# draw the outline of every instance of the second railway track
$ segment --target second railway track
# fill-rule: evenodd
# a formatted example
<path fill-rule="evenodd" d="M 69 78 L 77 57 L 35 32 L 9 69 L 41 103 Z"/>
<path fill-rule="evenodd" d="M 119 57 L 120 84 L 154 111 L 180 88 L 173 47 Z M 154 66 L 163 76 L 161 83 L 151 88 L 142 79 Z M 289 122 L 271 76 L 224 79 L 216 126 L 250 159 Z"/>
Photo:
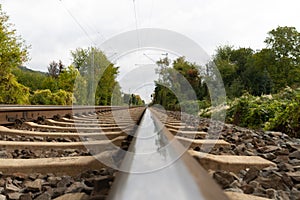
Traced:
<path fill-rule="evenodd" d="M 258 199 L 300 199 L 299 184 L 300 161 L 297 165 L 297 153 L 299 145 L 295 142 L 278 133 L 269 133 L 280 140 L 277 147 L 267 140 L 264 149 L 259 144 L 257 133 L 249 132 L 255 136 L 251 140 L 242 134 L 244 130 L 226 125 L 219 140 L 209 139 L 206 124 L 199 124 L 199 127 L 184 122 L 178 118 L 178 114 L 170 112 L 164 113 L 157 109 L 147 109 L 146 115 L 144 107 L 127 108 L 117 107 L 77 108 L 72 112 L 72 108 L 60 107 L 32 107 L 19 109 L 15 106 L 3 108 L 0 112 L 1 124 L 6 126 L 0 126 L 0 199 L 108 199 L 163 199 Z M 149 151 L 157 152 L 152 158 L 145 156 L 141 158 L 137 155 Z M 158 172 L 150 172 L 144 170 L 160 164 L 162 165 Z M 273 187 L 266 176 L 266 174 L 279 183 Z M 112 168 L 122 169 L 126 171 L 136 172 L 142 169 L 142 173 L 129 174 Z M 203 149 L 207 146 L 213 146 L 209 154 L 205 154 Z M 174 159 L 174 163 L 159 163 L 165 159 Z M 204 169 L 208 171 L 219 184 L 218 186 Z M 246 140 L 244 149 L 240 150 L 243 142 L 238 139 Z M 164 153 L 160 152 L 166 146 L 168 147 Z M 282 141 L 288 142 L 285 149 Z M 278 168 L 285 163 L 285 169 Z M 226 194 L 221 191 L 220 186 L 225 190 Z M 277 160 L 288 160 L 283 163 Z M 124 154 L 127 150 L 131 153 Z"/>

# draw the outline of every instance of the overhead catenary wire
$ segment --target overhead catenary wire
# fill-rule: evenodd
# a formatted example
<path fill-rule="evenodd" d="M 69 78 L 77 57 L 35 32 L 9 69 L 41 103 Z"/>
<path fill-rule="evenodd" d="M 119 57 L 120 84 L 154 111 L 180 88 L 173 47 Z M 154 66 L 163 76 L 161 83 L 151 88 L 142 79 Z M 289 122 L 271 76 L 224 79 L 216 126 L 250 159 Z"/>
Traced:
<path fill-rule="evenodd" d="M 94 41 L 90 36 L 86 30 L 80 23 L 77 19 L 72 13 L 65 5 L 62 0 L 59 0 L 63 6 L 64 8 L 74 21 L 80 28 L 90 41 L 95 47 L 96 45 Z"/>
<path fill-rule="evenodd" d="M 85 34 L 91 42 L 94 47 L 99 48 L 99 44 L 98 46 L 97 44 L 99 41 L 97 42 L 94 40 L 92 38 L 88 33 L 88 31 L 83 27 L 79 21 L 65 5 L 64 4 L 65 9 Z M 96 26 L 89 20 L 88 19 L 89 23 L 85 20 L 84 23 L 87 28 L 91 31 L 94 32 L 100 37 L 100 44 L 104 43 L 107 39 L 104 35 L 104 34 L 100 32 Z M 118 50 L 109 45 L 109 46 L 105 47 L 108 49 L 102 49 L 100 50 L 104 51 L 107 57 L 111 62 L 115 63 L 115 61 L 113 61 L 117 56 L 115 55 L 118 55 Z M 62 2 L 62 0 L 60 0 L 58 1 Z M 97 36 L 96 40 L 98 38 Z M 109 50 L 107 51 L 104 50 Z"/>
<path fill-rule="evenodd" d="M 138 19 L 136 5 L 135 0 L 133 0 L 134 13 L 135 21 L 135 25 L 137 37 L 138 47 L 139 50 L 141 46 L 139 31 L 138 28 Z"/>
<path fill-rule="evenodd" d="M 74 21 L 80 28 L 90 41 L 92 45 L 93 46 L 97 48 L 98 47 L 96 43 L 92 38 L 88 32 L 81 24 L 79 21 L 66 6 L 62 1 L 63 0 L 59 0 L 62 4 L 64 8 Z M 106 39 L 103 34 L 100 33 L 94 25 L 87 25 L 89 24 L 85 22 L 85 24 L 90 30 L 96 32 L 99 36 L 103 43 Z M 113 48 L 110 45 L 109 47 L 108 47 L 112 52 L 110 56 L 109 54 L 107 58 L 109 59 L 109 60 L 117 54 L 117 51 Z M 92 63 L 94 62 L 93 60 Z"/>
<path fill-rule="evenodd" d="M 95 80 L 95 73 L 94 75 L 95 67 L 95 55 L 93 50 L 92 49 L 91 66 L 89 67 L 88 74 L 89 78 L 88 79 L 89 83 L 88 92 L 88 99 L 92 99 L 92 101 L 87 103 L 92 105 L 94 104 L 93 99 L 96 99 L 94 98 L 89 98 L 95 96 L 95 84 L 93 80 Z M 96 47 L 96 43 L 94 41 L 90 36 L 86 30 L 72 13 L 64 4 L 62 1 L 63 0 L 59 0 L 62 4 L 64 8 L 74 21 L 80 28 L 90 41 L 92 45 L 92 46 Z"/>

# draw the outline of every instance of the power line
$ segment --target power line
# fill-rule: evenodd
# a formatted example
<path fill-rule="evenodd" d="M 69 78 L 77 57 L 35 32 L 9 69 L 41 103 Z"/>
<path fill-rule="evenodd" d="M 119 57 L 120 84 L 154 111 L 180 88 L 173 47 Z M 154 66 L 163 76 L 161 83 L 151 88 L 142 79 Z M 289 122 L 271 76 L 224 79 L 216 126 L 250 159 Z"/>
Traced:
<path fill-rule="evenodd" d="M 87 21 L 84 21 L 85 26 L 91 31 L 96 33 L 96 34 L 100 36 L 101 43 L 105 42 L 106 40 L 105 36 L 98 30 L 94 23 L 87 19 L 88 21 L 90 23 L 87 23 Z M 81 29 L 87 36 L 91 42 L 95 47 L 98 47 L 96 43 L 97 42 L 93 40 L 88 33 L 88 32 L 80 23 L 77 19 L 72 13 L 71 11 L 67 9 L 65 5 L 64 6 L 65 8 L 69 14 Z M 110 59 L 117 55 L 118 54 L 116 49 L 109 45 L 109 46 L 106 47 L 113 53 L 105 52 L 106 53 L 111 55 L 107 55 L 108 59 Z M 62 3 L 62 0 L 58 0 L 61 1 Z M 78 9 L 78 6 L 77 7 Z"/>
<path fill-rule="evenodd" d="M 63 0 L 59 0 L 62 4 L 64 8 L 72 18 L 75 22 L 85 34 L 94 46 L 96 46 L 95 42 L 94 42 L 88 33 L 85 29 L 76 18 L 71 12 L 64 4 L 62 1 Z"/>
<path fill-rule="evenodd" d="M 152 58 L 146 54 L 144 53 L 143 55 L 152 61 L 156 64 L 157 64 L 157 61 L 156 61 Z"/>
<path fill-rule="evenodd" d="M 138 45 L 138 49 L 140 49 L 140 38 L 138 28 L 138 20 L 136 7 L 135 0 L 133 0 L 134 11 L 135 21 L 136 30 L 137 36 Z"/>

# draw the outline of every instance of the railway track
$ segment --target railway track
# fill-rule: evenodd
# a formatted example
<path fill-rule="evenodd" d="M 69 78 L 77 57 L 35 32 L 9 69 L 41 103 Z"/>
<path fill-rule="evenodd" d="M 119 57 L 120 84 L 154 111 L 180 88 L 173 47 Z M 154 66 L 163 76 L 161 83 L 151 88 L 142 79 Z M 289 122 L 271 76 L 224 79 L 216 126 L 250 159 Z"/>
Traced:
<path fill-rule="evenodd" d="M 106 106 L 51 106 L 29 106 L 7 105 L 1 105 L 0 114 L 0 124 L 5 124 L 20 123 L 23 121 L 27 121 L 37 119 L 55 118 L 59 118 L 59 116 L 72 115 L 89 114 L 97 112 L 106 112 L 111 110 L 115 110 L 122 109 L 122 107 L 114 106 L 116 107 Z"/>
<path fill-rule="evenodd" d="M 19 108 L 15 106 L 7 106 L 0 110 L 0 171 L 0 199 L 128 199 L 255 199 L 260 200 L 269 199 L 300 199 L 300 193 L 296 193 L 298 172 L 300 168 L 297 164 L 293 165 L 293 171 L 286 171 L 283 175 L 273 169 L 279 166 L 263 154 L 240 155 L 240 153 L 230 153 L 237 142 L 227 135 L 244 130 L 230 131 L 226 125 L 220 139 L 209 139 L 209 133 L 202 120 L 198 128 L 187 120 L 178 119 L 178 114 L 167 113 L 151 108 L 145 111 L 144 107 L 127 108 L 117 107 L 78 107 L 73 110 L 69 107 L 35 107 Z M 265 191 L 260 193 L 256 191 L 248 192 L 252 182 L 260 178 L 258 173 L 273 172 L 289 183 L 289 194 L 273 197 Z M 256 176 L 250 181 L 245 181 L 245 176 Z M 298 147 L 296 143 L 291 145 L 294 153 Z M 212 147 L 209 154 L 204 153 L 207 147 Z M 267 179 L 259 179 L 267 185 Z M 240 173 L 244 173 L 244 177 L 239 177 Z M 268 153 L 273 153 L 278 150 L 272 150 Z M 280 188 L 284 193 L 286 188 Z"/>

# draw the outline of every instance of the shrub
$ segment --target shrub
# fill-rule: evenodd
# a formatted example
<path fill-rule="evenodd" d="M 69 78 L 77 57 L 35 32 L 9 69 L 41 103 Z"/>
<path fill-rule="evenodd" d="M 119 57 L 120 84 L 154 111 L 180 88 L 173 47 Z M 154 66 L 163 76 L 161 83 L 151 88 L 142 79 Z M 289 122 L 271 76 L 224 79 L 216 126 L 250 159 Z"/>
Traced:
<path fill-rule="evenodd" d="M 256 97 L 248 94 L 246 94 L 241 97 L 236 99 L 230 103 L 229 102 L 230 107 L 227 111 L 227 116 L 226 121 L 237 125 L 245 127 L 258 129 L 271 130 L 283 132 L 291 136 L 300 137 L 300 89 L 291 90 L 291 88 L 287 88 L 277 94 L 265 96 Z"/>
<path fill-rule="evenodd" d="M 32 96 L 31 96 L 30 100 L 31 104 L 36 105 L 48 105 L 52 104 L 52 94 L 50 90 L 48 89 L 44 89 L 46 90 L 36 90 Z"/>
<path fill-rule="evenodd" d="M 29 92 L 29 88 L 28 88 L 21 84 L 16 81 L 15 77 L 11 74 L 8 74 L 0 78 L 0 92 L 1 90 L 0 97 L 0 103 L 3 104 L 29 104 L 29 97 L 30 93 Z"/>
<path fill-rule="evenodd" d="M 293 98 L 285 107 L 281 112 L 277 112 L 273 118 L 266 124 L 265 129 L 268 130 L 273 130 L 283 132 L 291 136 L 296 137 L 300 137 L 300 108 L 299 110 L 300 104 L 300 93 L 294 95 Z"/>
<path fill-rule="evenodd" d="M 54 93 L 53 93 L 48 89 L 44 90 L 38 90 L 34 92 L 30 99 L 32 105 L 71 105 L 72 103 L 72 93 L 64 91 L 65 90 L 60 90 Z"/>

